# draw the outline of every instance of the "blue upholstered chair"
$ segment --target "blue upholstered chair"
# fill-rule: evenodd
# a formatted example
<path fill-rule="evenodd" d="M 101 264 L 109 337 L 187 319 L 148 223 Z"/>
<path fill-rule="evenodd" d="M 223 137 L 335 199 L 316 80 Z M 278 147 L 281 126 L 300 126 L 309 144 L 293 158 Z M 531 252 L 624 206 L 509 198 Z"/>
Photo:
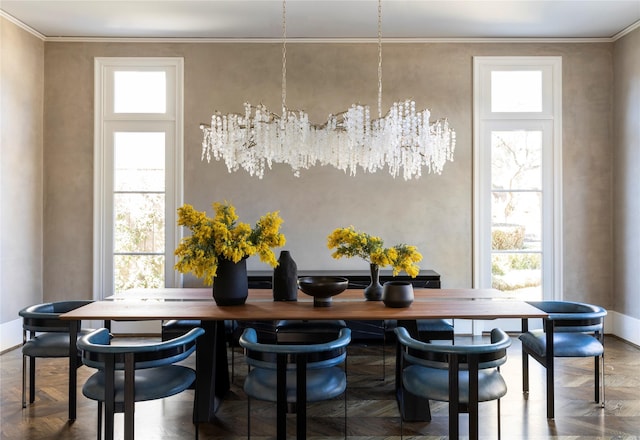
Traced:
<path fill-rule="evenodd" d="M 246 360 L 250 368 L 244 384 L 244 390 L 248 397 L 248 439 L 251 431 L 250 418 L 251 413 L 250 402 L 251 398 L 277 403 L 277 439 L 286 439 L 286 418 L 288 405 L 294 405 L 297 419 L 297 439 L 306 439 L 306 403 L 331 399 L 343 394 L 345 395 L 345 439 L 346 437 L 346 371 L 338 365 L 346 362 L 346 348 L 351 339 L 351 331 L 347 328 L 340 329 L 338 337 L 328 342 L 313 344 L 264 344 L 259 342 L 256 331 L 251 328 L 246 328 L 239 341 L 240 346 L 244 348 Z"/>
<path fill-rule="evenodd" d="M 136 402 L 165 398 L 179 393 L 191 387 L 197 377 L 195 371 L 189 367 L 174 364 L 185 359 L 195 351 L 197 338 L 205 332 L 202 328 L 194 328 L 184 335 L 168 341 L 129 345 L 110 345 L 111 337 L 107 329 L 103 328 L 84 336 L 78 340 L 78 349 L 82 351 L 82 360 L 85 365 L 99 370 L 86 381 L 83 387 L 83 393 L 87 398 L 98 401 L 98 422 L 97 435 L 100 440 L 102 428 L 102 406 L 104 402 L 105 424 L 105 439 L 112 440 L 114 433 L 114 412 L 124 412 L 124 439 L 130 440 L 134 439 L 134 407 Z M 196 425 L 196 439 L 198 436 L 198 429 Z"/>
<path fill-rule="evenodd" d="M 81 321 L 64 321 L 59 319 L 60 315 L 87 304 L 92 301 L 72 300 L 67 301 L 44 303 L 30 306 L 21 310 L 19 314 L 23 319 L 23 337 L 22 354 L 23 358 L 22 375 L 22 407 L 26 408 L 26 384 L 27 356 L 29 360 L 29 403 L 33 403 L 35 399 L 35 384 L 36 358 L 70 358 L 70 346 L 69 335 L 72 325 L 77 326 L 78 334 L 81 335 L 89 330 L 82 331 L 80 327 Z"/>
<path fill-rule="evenodd" d="M 454 342 L 454 327 L 453 322 L 445 319 L 420 319 L 414 321 L 420 340 L 424 342 L 430 342 L 436 340 L 446 340 Z M 382 380 L 386 379 L 386 354 L 387 332 L 393 332 L 398 325 L 398 321 L 389 319 L 383 321 L 383 369 Z"/>
<path fill-rule="evenodd" d="M 530 304 L 550 314 L 549 319 L 553 325 L 553 357 L 594 357 L 595 402 L 600 402 L 604 408 L 604 318 L 608 312 L 601 307 L 584 303 L 564 301 L 531 301 Z M 555 374 L 549 371 L 549 364 L 547 360 L 547 335 L 542 329 L 528 331 L 528 328 L 523 328 L 523 332 L 519 338 L 522 344 L 523 392 L 527 395 L 529 391 L 528 358 L 532 357 L 547 369 L 547 393 L 548 405 L 553 402 L 553 382 Z M 600 395 L 600 384 L 603 388 Z M 602 381 L 599 380 L 602 371 Z"/>
<path fill-rule="evenodd" d="M 449 435 L 451 439 L 459 437 L 459 412 L 469 412 L 469 435 L 471 439 L 478 439 L 478 403 L 493 400 L 498 401 L 498 437 L 500 437 L 500 400 L 507 392 L 506 384 L 499 371 L 499 366 L 506 362 L 508 348 L 512 343 L 507 334 L 496 328 L 491 331 L 490 343 L 471 345 L 443 345 L 422 342 L 412 338 L 404 327 L 399 327 L 394 330 L 398 339 L 399 357 L 402 385 L 406 391 L 430 400 L 449 402 Z"/>

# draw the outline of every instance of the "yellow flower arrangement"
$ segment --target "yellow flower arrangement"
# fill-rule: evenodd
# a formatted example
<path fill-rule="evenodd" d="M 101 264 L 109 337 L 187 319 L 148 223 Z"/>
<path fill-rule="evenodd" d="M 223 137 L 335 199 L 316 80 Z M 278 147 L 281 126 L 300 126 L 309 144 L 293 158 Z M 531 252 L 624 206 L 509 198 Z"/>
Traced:
<path fill-rule="evenodd" d="M 390 248 L 384 248 L 384 244 L 381 238 L 362 232 L 356 231 L 353 226 L 346 228 L 336 228 L 328 237 L 328 249 L 335 249 L 331 256 L 336 259 L 343 257 L 360 257 L 371 264 L 381 266 L 379 267 L 390 266 L 393 268 L 393 276 L 397 275 L 403 270 L 414 279 L 418 275 L 420 268 L 416 263 L 422 260 L 422 256 L 414 245 L 399 244 Z"/>
<path fill-rule="evenodd" d="M 271 248 L 283 246 L 285 242 L 285 236 L 278 231 L 283 221 L 277 211 L 268 213 L 261 217 L 253 228 L 247 223 L 237 222 L 238 217 L 233 206 L 225 202 L 224 204 L 216 202 L 213 206 L 215 213 L 214 218 L 208 217 L 205 212 L 196 211 L 189 203 L 178 208 L 178 225 L 188 227 L 192 232 L 191 236 L 183 238 L 174 253 L 179 258 L 174 268 L 182 273 L 192 273 L 196 276 L 202 278 L 207 285 L 212 285 L 215 277 L 220 259 L 227 259 L 236 263 L 245 258 L 256 254 L 260 255 L 260 260 L 274 267 L 278 264 L 277 259 Z"/>

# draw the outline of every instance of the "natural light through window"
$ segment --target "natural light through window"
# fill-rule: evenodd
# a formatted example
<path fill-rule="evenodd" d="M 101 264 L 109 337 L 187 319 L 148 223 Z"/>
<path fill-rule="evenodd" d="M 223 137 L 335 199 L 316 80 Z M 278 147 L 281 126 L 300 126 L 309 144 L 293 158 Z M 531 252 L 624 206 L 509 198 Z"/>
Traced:
<path fill-rule="evenodd" d="M 542 71 L 493 71 L 491 74 L 491 111 L 496 113 L 501 112 L 542 112 Z"/>
<path fill-rule="evenodd" d="M 562 293 L 562 134 L 562 57 L 533 56 L 493 57 L 474 57 L 474 283 L 474 287 L 496 289 L 525 300 L 558 299 Z M 518 329 L 521 323 L 513 321 L 506 328 Z"/>
<path fill-rule="evenodd" d="M 114 218 L 115 225 L 114 244 L 114 286 L 116 292 L 132 288 L 158 288 L 164 286 L 165 220 L 165 132 L 115 132 L 114 137 Z"/>
<path fill-rule="evenodd" d="M 162 71 L 116 71 L 114 74 L 114 113 L 166 113 L 166 73 Z"/>
<path fill-rule="evenodd" d="M 541 253 L 542 223 L 542 132 L 521 130 L 507 131 L 491 131 L 491 187 L 492 287 L 502 290 L 516 291 L 529 298 L 541 299 L 542 271 L 542 257 Z"/>

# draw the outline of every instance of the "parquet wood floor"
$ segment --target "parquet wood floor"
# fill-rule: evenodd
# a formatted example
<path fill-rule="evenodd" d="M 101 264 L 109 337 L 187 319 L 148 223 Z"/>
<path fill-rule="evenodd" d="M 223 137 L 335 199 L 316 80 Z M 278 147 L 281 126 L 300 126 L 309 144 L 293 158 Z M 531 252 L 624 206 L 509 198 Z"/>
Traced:
<path fill-rule="evenodd" d="M 520 346 L 517 338 L 509 350 L 509 360 L 502 370 L 508 385 L 508 393 L 502 401 L 502 439 L 640 439 L 640 349 L 609 336 L 606 342 L 606 408 L 602 409 L 593 402 L 593 363 L 591 359 L 558 359 L 556 382 L 556 420 L 547 420 L 545 410 L 544 371 L 535 361 L 531 362 L 531 391 L 526 401 L 521 391 L 521 367 Z M 0 356 L 0 393 L 1 439 L 47 440 L 52 439 L 84 440 L 96 438 L 96 404 L 79 393 L 78 418 L 74 423 L 67 423 L 67 386 L 66 359 L 38 360 L 36 402 L 25 409 L 21 408 L 21 353 L 18 348 Z M 387 346 L 386 379 L 381 380 L 382 362 L 380 345 L 353 344 L 348 355 L 347 427 L 349 440 L 387 440 L 400 439 L 400 421 L 394 397 L 393 366 L 393 347 Z M 194 426 L 191 422 L 193 391 L 188 391 L 161 401 L 136 404 L 136 439 L 194 439 Z M 229 394 L 218 412 L 216 423 L 200 425 L 200 439 L 245 439 L 247 432 L 247 402 L 241 386 L 246 369 L 241 353 L 236 351 L 236 376 Z M 342 397 L 331 401 L 308 405 L 308 439 L 338 439 L 344 436 L 344 401 Z M 447 439 L 448 424 L 447 404 L 432 402 L 432 422 L 404 423 L 404 439 Z M 258 440 L 275 439 L 275 404 L 252 401 L 252 438 Z M 480 404 L 480 434 L 482 438 L 497 438 L 496 402 Z M 92 370 L 84 366 L 79 369 L 79 390 Z M 116 438 L 122 438 L 122 415 L 116 415 Z M 295 438 L 295 420 L 290 416 L 288 423 L 290 438 Z M 467 415 L 460 417 L 461 433 L 467 433 Z"/>

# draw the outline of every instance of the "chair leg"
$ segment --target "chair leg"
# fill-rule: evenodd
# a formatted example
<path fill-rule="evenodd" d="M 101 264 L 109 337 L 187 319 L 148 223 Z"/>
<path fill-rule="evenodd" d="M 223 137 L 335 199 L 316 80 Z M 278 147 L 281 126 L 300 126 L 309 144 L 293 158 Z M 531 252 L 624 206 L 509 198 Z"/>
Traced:
<path fill-rule="evenodd" d="M 235 370 L 235 361 L 234 356 L 235 358 L 235 352 L 234 348 L 232 344 L 230 344 L 231 354 L 231 380 L 232 384 L 234 382 Z"/>
<path fill-rule="evenodd" d="M 498 439 L 500 440 L 501 438 L 501 400 L 499 399 L 497 399 L 497 419 L 498 435 Z"/>
<path fill-rule="evenodd" d="M 596 403 L 600 403 L 600 356 L 596 356 L 595 358 L 594 356 L 594 399 Z"/>
<path fill-rule="evenodd" d="M 98 408 L 97 429 L 97 440 L 101 440 L 102 436 L 102 424 L 103 410 L 103 406 L 101 401 L 98 401 Z"/>
<path fill-rule="evenodd" d="M 384 319 L 382 323 L 383 335 L 382 357 L 382 380 L 383 382 L 386 378 L 386 325 L 384 321 Z"/>
<path fill-rule="evenodd" d="M 523 351 L 522 354 L 522 380 L 523 380 L 522 384 L 523 388 L 522 389 L 526 399 L 529 393 L 529 363 L 528 354 Z"/>
<path fill-rule="evenodd" d="M 22 358 L 22 408 L 26 408 L 26 365 L 27 363 L 26 361 L 26 357 L 23 353 Z"/>
<path fill-rule="evenodd" d="M 30 364 L 29 371 L 29 403 L 33 403 L 35 399 L 35 380 L 36 358 L 33 356 L 29 356 L 29 363 Z"/>
<path fill-rule="evenodd" d="M 250 439 L 251 427 L 251 412 L 250 405 L 251 399 L 248 395 L 247 398 L 247 438 L 248 440 Z"/>

